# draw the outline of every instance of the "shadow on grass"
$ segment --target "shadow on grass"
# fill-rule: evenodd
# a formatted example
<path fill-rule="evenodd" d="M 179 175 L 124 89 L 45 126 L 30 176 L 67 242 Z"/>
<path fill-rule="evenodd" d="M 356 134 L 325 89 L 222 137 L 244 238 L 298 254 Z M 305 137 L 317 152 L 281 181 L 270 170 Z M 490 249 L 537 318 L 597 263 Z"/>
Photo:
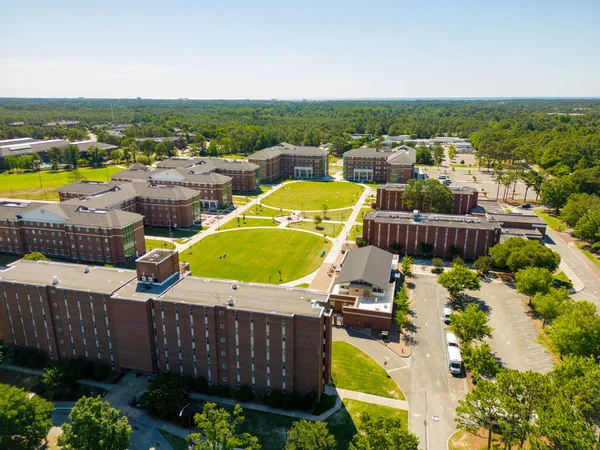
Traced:
<path fill-rule="evenodd" d="M 349 412 L 343 403 L 340 410 L 325 420 L 330 432 L 335 436 L 338 450 L 347 450 L 353 437 L 358 432 Z"/>

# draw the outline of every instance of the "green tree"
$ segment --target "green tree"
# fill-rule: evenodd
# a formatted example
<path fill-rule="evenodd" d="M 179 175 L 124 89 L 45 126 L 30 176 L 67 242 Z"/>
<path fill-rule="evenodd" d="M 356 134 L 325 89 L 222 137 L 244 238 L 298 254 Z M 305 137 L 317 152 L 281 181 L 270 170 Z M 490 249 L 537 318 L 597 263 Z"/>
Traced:
<path fill-rule="evenodd" d="M 462 313 L 452 313 L 450 317 L 450 323 L 449 328 L 463 343 L 467 345 L 476 340 L 482 340 L 483 338 L 491 336 L 492 329 L 488 324 L 489 319 L 486 313 L 481 310 L 476 304 L 469 304 Z"/>
<path fill-rule="evenodd" d="M 82 375 L 78 369 L 74 359 L 60 359 L 45 368 L 42 377 L 42 382 L 48 390 L 58 392 L 65 391 L 72 388 L 76 383 L 78 378 L 82 378 Z"/>
<path fill-rule="evenodd" d="M 74 145 L 68 145 L 63 151 L 63 156 L 65 163 L 69 165 L 71 168 L 75 169 L 78 167 L 78 163 L 80 158 L 80 152 L 78 146 Z"/>
<path fill-rule="evenodd" d="M 90 165 L 97 168 L 102 166 L 106 157 L 106 150 L 102 149 L 95 146 L 87 150 L 87 154 Z"/>
<path fill-rule="evenodd" d="M 260 450 L 261 446 L 257 438 L 247 433 L 241 433 L 237 430 L 244 421 L 242 408 L 238 403 L 233 410 L 233 416 L 224 409 L 218 408 L 215 403 L 208 402 L 204 405 L 202 413 L 195 414 L 194 420 L 196 425 L 201 431 L 201 433 L 193 433 L 187 439 L 188 443 L 193 443 L 194 450 L 233 450 L 237 448 L 243 448 L 247 450 Z"/>
<path fill-rule="evenodd" d="M 475 347 L 466 346 L 463 350 L 463 358 L 466 368 L 472 371 L 475 378 L 482 376 L 494 377 L 500 369 L 499 365 L 491 351 L 489 344 L 484 342 L 479 346 L 473 346 Z"/>
<path fill-rule="evenodd" d="M 574 227 L 583 216 L 587 213 L 589 209 L 600 206 L 600 196 L 583 193 L 573 193 L 570 197 L 561 211 L 561 219 L 570 226 Z"/>
<path fill-rule="evenodd" d="M 550 379 L 558 391 L 567 399 L 570 404 L 582 417 L 590 427 L 595 426 L 600 426 L 600 382 L 600 364 L 592 358 L 574 357 L 566 357 L 549 375 Z"/>
<path fill-rule="evenodd" d="M 561 308 L 561 313 L 553 322 L 552 326 L 548 332 L 551 347 L 562 356 L 600 357 L 600 318 L 596 314 L 596 308 L 593 303 L 585 301 L 578 301 L 564 303 Z"/>
<path fill-rule="evenodd" d="M 323 218 L 326 219 L 327 219 L 328 205 L 324 204 L 322 206 Z"/>
<path fill-rule="evenodd" d="M 547 293 L 537 292 L 531 299 L 531 304 L 535 312 L 542 316 L 544 326 L 548 323 L 550 323 L 559 316 L 561 309 L 561 305 L 566 302 L 570 301 L 570 298 L 566 289 L 562 288 L 559 289 L 551 288 Z"/>
<path fill-rule="evenodd" d="M 516 282 L 516 288 L 518 292 L 531 297 L 538 293 L 547 294 L 553 285 L 554 281 L 552 274 L 550 271 L 544 268 L 534 267 L 523 269 L 518 271 L 515 276 Z"/>
<path fill-rule="evenodd" d="M 434 257 L 432 260 L 432 264 L 436 272 L 442 272 L 444 267 L 444 263 L 442 259 L 438 257 Z"/>
<path fill-rule="evenodd" d="M 315 215 L 314 219 L 313 220 L 315 224 L 315 228 L 318 229 L 320 229 L 320 226 L 323 220 L 323 218 L 319 215 Z"/>
<path fill-rule="evenodd" d="M 69 416 L 70 422 L 62 425 L 63 434 L 58 437 L 58 443 L 64 450 L 125 450 L 129 448 L 132 429 L 126 417 L 121 417 L 120 411 L 112 407 L 99 397 L 83 397 L 77 401 Z"/>
<path fill-rule="evenodd" d="M 361 414 L 361 423 L 360 428 L 351 441 L 349 448 L 351 450 L 368 450 L 383 449 L 406 450 L 418 450 L 419 442 L 418 437 L 406 430 L 406 425 L 398 418 L 392 418 L 374 417 L 367 413 Z"/>
<path fill-rule="evenodd" d="M 569 177 L 562 177 L 545 180 L 542 184 L 540 195 L 540 199 L 542 203 L 553 208 L 557 214 L 560 213 L 561 208 L 566 204 L 570 195 L 575 192 L 575 185 Z"/>
<path fill-rule="evenodd" d="M 499 269 L 508 269 L 514 273 L 522 269 L 530 267 L 536 267 L 545 268 L 552 272 L 556 270 L 560 263 L 560 256 L 555 252 L 550 249 L 539 242 L 532 240 L 525 240 L 521 238 L 512 237 L 501 243 L 496 245 L 491 248 L 489 253 L 491 258 L 492 266 Z"/>
<path fill-rule="evenodd" d="M 491 448 L 493 436 L 493 430 L 502 416 L 503 413 L 500 407 L 499 391 L 495 383 L 484 380 L 480 380 L 472 391 L 466 395 L 464 399 L 459 401 L 456 411 L 455 421 L 459 429 L 465 430 L 473 434 L 478 433 L 481 428 L 487 430 L 488 434 L 487 450 Z"/>
<path fill-rule="evenodd" d="M 456 265 L 451 269 L 441 274 L 438 278 L 438 283 L 445 288 L 446 288 L 453 299 L 458 299 L 464 290 L 478 290 L 482 287 L 478 275 L 463 265 Z"/>
<path fill-rule="evenodd" d="M 573 234 L 578 238 L 592 242 L 600 241 L 600 204 L 595 205 L 591 205 L 583 216 L 579 220 L 575 226 Z"/>
<path fill-rule="evenodd" d="M 39 252 L 32 252 L 25 254 L 23 257 L 24 260 L 30 260 L 37 261 L 41 260 L 48 261 L 50 260 L 46 256 Z"/>
<path fill-rule="evenodd" d="M 63 160 L 63 152 L 60 148 L 56 147 L 51 147 L 47 152 L 47 156 L 52 166 L 53 171 L 54 170 L 58 170 L 60 164 Z"/>
<path fill-rule="evenodd" d="M 286 440 L 285 450 L 337 450 L 337 444 L 334 436 L 329 433 L 327 426 L 324 422 L 314 422 L 306 420 L 300 420 L 293 423 Z"/>
<path fill-rule="evenodd" d="M 472 266 L 472 268 L 476 270 L 479 276 L 483 276 L 489 274 L 489 271 L 491 263 L 491 258 L 488 256 L 479 256 L 474 262 Z"/>
<path fill-rule="evenodd" d="M 42 444 L 52 425 L 52 413 L 54 409 L 52 403 L 36 395 L 32 396 L 25 390 L 0 383 L 0 447 L 4 450 L 31 450 L 38 449 Z"/>
<path fill-rule="evenodd" d="M 412 276 L 412 267 L 414 260 L 412 257 L 408 256 L 404 256 L 401 261 L 401 270 L 402 274 L 406 277 L 408 277 Z"/>
<path fill-rule="evenodd" d="M 171 372 L 167 372 L 156 376 L 150 385 L 146 394 L 145 394 L 149 409 L 157 415 L 168 418 L 176 417 L 184 406 L 188 403 L 189 397 L 189 388 L 184 378 Z"/>
<path fill-rule="evenodd" d="M 455 146 L 450 144 L 448 154 L 450 159 L 454 159 L 454 158 L 456 155 L 456 151 L 457 151 Z"/>
<path fill-rule="evenodd" d="M 403 193 L 403 199 L 404 203 L 411 207 L 422 205 L 423 212 L 448 213 L 452 212 L 454 205 L 454 198 L 451 189 L 437 180 L 432 178 L 421 180 L 412 179 L 408 181 Z"/>
<path fill-rule="evenodd" d="M 118 149 L 115 149 L 110 152 L 110 159 L 118 163 L 120 162 L 123 157 L 123 153 L 122 151 Z"/>

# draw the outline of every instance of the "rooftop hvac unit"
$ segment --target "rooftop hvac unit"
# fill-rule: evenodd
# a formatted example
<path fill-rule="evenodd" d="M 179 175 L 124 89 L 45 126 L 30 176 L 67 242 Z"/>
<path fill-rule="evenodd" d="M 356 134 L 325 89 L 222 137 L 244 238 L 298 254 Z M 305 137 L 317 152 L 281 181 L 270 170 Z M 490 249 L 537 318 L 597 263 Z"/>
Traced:
<path fill-rule="evenodd" d="M 90 271 L 90 267 L 87 265 L 85 265 L 84 268 L 84 273 L 89 273 Z"/>
<path fill-rule="evenodd" d="M 233 307 L 235 305 L 235 301 L 233 297 L 231 295 L 228 299 L 228 303 L 227 301 L 228 306 Z"/>
<path fill-rule="evenodd" d="M 59 280 L 58 276 L 54 275 L 52 281 L 52 285 L 57 285 L 59 282 Z"/>

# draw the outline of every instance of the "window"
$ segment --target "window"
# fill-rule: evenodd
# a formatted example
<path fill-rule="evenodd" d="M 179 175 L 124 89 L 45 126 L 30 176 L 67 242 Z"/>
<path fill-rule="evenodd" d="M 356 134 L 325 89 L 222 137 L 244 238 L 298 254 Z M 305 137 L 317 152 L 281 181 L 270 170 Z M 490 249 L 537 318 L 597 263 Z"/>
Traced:
<path fill-rule="evenodd" d="M 225 325 L 224 324 L 220 324 L 219 327 L 220 329 L 224 329 L 225 327 Z"/>
<path fill-rule="evenodd" d="M 225 351 L 221 351 L 221 356 L 226 356 L 226 352 Z"/>
<path fill-rule="evenodd" d="M 226 339 L 224 338 L 220 338 L 220 342 L 223 343 L 227 342 L 226 341 Z"/>
<path fill-rule="evenodd" d="M 222 382 L 226 383 L 228 381 L 227 377 L 222 377 Z"/>
<path fill-rule="evenodd" d="M 222 364 L 221 367 L 223 369 L 227 369 L 227 365 L 226 364 Z"/>

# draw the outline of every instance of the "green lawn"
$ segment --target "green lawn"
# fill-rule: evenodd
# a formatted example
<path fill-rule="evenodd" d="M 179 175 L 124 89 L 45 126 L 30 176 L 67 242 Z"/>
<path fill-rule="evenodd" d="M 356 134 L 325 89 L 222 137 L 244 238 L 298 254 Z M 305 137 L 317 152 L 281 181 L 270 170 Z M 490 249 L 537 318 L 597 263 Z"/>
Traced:
<path fill-rule="evenodd" d="M 554 276 L 554 283 L 556 288 L 564 287 L 568 289 L 572 289 L 573 285 L 571 281 L 566 275 L 563 271 L 562 271 L 555 275 Z"/>
<path fill-rule="evenodd" d="M 310 285 L 307 283 L 302 283 L 297 285 L 296 285 L 293 287 L 300 288 L 308 288 Z"/>
<path fill-rule="evenodd" d="M 157 248 L 174 250 L 175 249 L 175 245 L 170 242 L 158 240 L 147 239 L 145 240 L 146 244 L 146 251 L 148 252 L 152 250 Z"/>
<path fill-rule="evenodd" d="M 258 227 L 275 227 L 279 225 L 279 222 L 275 222 L 271 219 L 267 219 L 248 217 L 244 221 L 242 217 L 238 215 L 238 218 L 235 218 L 220 227 L 219 226 L 219 230 L 231 229 L 235 228 Z"/>
<path fill-rule="evenodd" d="M 340 234 L 340 233 L 344 224 L 326 222 L 322 222 L 317 229 L 314 222 L 306 221 L 301 222 L 288 224 L 288 228 L 295 229 L 302 229 L 315 232 L 320 234 L 324 234 L 331 237 L 335 237 Z"/>
<path fill-rule="evenodd" d="M 584 255 L 591 261 L 599 268 L 600 268 L 600 259 L 599 259 L 591 252 L 585 249 L 582 245 L 578 243 L 577 245 Z"/>
<path fill-rule="evenodd" d="M 350 215 L 353 209 L 349 208 L 341 210 L 333 211 L 327 211 L 326 220 L 342 221 L 346 221 Z M 325 217 L 322 211 L 317 212 L 308 212 L 303 214 L 304 217 L 308 219 L 314 219 L 315 216 L 320 215 L 323 219 Z"/>
<path fill-rule="evenodd" d="M 354 205 L 358 200 L 363 191 L 362 187 L 354 184 L 342 182 L 312 182 L 302 182 L 286 183 L 285 185 L 264 199 L 263 203 L 269 206 L 291 210 L 295 208 L 298 210 L 321 210 L 323 205 L 327 205 L 330 210 L 335 209 L 348 207 Z"/>
<path fill-rule="evenodd" d="M 362 234 L 363 229 L 363 225 L 357 225 L 353 226 L 347 238 L 347 240 L 356 240 L 357 233 L 358 234 Z"/>
<path fill-rule="evenodd" d="M 175 435 L 159 429 L 160 434 L 164 437 L 174 450 L 188 450 L 188 445 L 185 439 Z"/>
<path fill-rule="evenodd" d="M 361 423 L 361 417 L 362 413 L 367 412 L 374 417 L 381 416 L 387 418 L 397 417 L 401 419 L 403 428 L 408 429 L 408 411 L 372 404 L 355 400 L 345 400 L 340 410 L 325 420 L 329 429 L 336 438 L 338 449 L 347 449 L 352 438 L 359 428 Z"/>
<path fill-rule="evenodd" d="M 566 229 L 566 225 L 558 218 L 556 216 L 553 211 L 546 209 L 545 210 L 535 209 L 534 212 L 537 215 L 551 228 L 556 231 L 562 231 Z"/>
<path fill-rule="evenodd" d="M 275 284 L 292 281 L 315 271 L 323 263 L 322 251 L 328 251 L 332 245 L 321 237 L 310 234 L 283 229 L 250 229 L 218 233 L 207 237 L 193 246 L 191 255 L 187 250 L 179 255 L 181 260 L 190 262 L 192 275 L 268 283 L 271 276 L 271 282 Z M 278 269 L 281 269 L 283 281 L 279 281 Z M 226 253 L 225 259 L 218 257 Z"/>
<path fill-rule="evenodd" d="M 5 197 L 20 198 L 28 198 L 34 200 L 58 200 L 57 188 L 71 183 L 75 181 L 73 171 L 44 171 L 38 172 L 34 172 L 15 174 L 11 174 L 7 172 L 0 174 L 0 195 Z M 103 168 L 79 168 L 79 174 L 88 180 L 106 181 L 109 180 L 111 175 L 124 169 L 115 166 L 110 166 Z"/>
<path fill-rule="evenodd" d="M 175 239 L 179 239 L 188 238 L 193 236 L 201 231 L 201 227 L 195 227 L 188 229 L 173 229 L 170 231 L 168 227 L 154 227 L 144 226 L 144 232 L 146 236 L 172 237 Z"/>
<path fill-rule="evenodd" d="M 357 348 L 347 342 L 339 341 L 335 341 L 332 345 L 332 377 L 337 387 L 350 390 L 391 398 L 395 398 L 405 400 L 404 395 L 396 383 L 380 365 L 370 357 Z"/>

